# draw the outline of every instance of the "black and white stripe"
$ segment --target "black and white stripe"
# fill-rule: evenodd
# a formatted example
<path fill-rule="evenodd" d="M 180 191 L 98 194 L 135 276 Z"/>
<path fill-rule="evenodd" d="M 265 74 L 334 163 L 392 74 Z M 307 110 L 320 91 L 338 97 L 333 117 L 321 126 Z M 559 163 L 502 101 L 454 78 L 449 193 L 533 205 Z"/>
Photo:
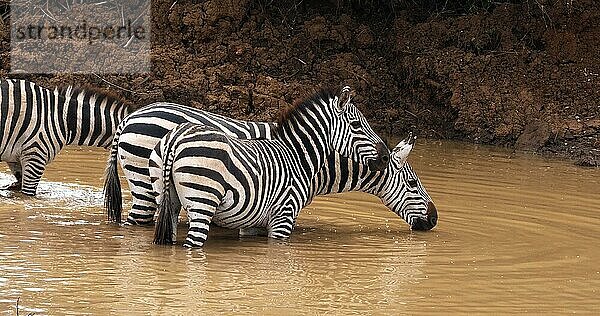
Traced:
<path fill-rule="evenodd" d="M 415 172 L 407 161 L 408 156 L 412 150 L 416 138 L 411 134 L 401 142 L 391 151 L 389 165 L 383 170 L 379 172 L 372 171 L 360 164 L 339 155 L 333 155 L 313 180 L 312 188 L 314 191 L 313 195 L 317 195 L 350 191 L 362 191 L 378 196 L 387 207 L 403 219 L 415 230 L 429 230 L 436 226 L 438 217 L 437 210 L 431 198 Z"/>
<path fill-rule="evenodd" d="M 117 172 L 117 159 L 123 168 L 132 196 L 132 207 L 128 214 L 127 222 L 131 224 L 153 223 L 156 207 L 148 172 L 148 159 L 153 148 L 166 133 L 180 124 L 188 122 L 209 126 L 241 139 L 254 139 L 259 138 L 272 139 L 275 124 L 262 122 L 249 122 L 237 120 L 186 106 L 168 103 L 155 103 L 136 111 L 124 119 L 117 131 L 108 164 L 105 189 L 108 211 L 114 220 L 121 220 L 121 190 Z M 336 153 L 328 157 L 326 164 L 314 178 L 312 189 L 312 196 L 350 191 L 362 191 L 376 195 L 395 213 L 406 221 L 414 229 L 429 229 L 436 225 L 423 225 L 422 222 L 431 223 L 438 215 L 431 198 L 408 162 L 403 163 L 398 150 L 404 143 L 400 143 L 392 152 L 390 164 L 383 172 L 371 172 L 367 166 L 357 163 Z"/>
<path fill-rule="evenodd" d="M 190 226 L 184 246 L 202 246 L 206 240 L 210 223 L 223 227 L 236 229 L 254 227 L 265 227 L 272 238 L 286 238 L 291 234 L 300 210 L 312 200 L 311 190 L 312 180 L 334 151 L 379 171 L 388 166 L 389 152 L 350 100 L 350 89 L 346 86 L 338 96 L 327 91 L 321 91 L 286 113 L 276 129 L 272 140 L 251 140 L 232 137 L 215 128 L 189 123 L 180 125 L 171 131 L 157 144 L 150 157 L 150 177 L 159 202 L 159 217 L 156 228 L 155 243 L 170 243 L 174 240 L 179 207 L 173 207 L 173 201 L 178 201 L 187 212 Z"/>
<path fill-rule="evenodd" d="M 0 144 L 0 158 L 8 164 L 17 181 L 7 188 L 20 191 L 27 195 L 35 195 L 38 184 L 46 167 L 64 146 L 69 144 L 107 147 L 111 144 L 114 131 L 120 122 L 129 112 L 128 107 L 117 99 L 95 90 L 68 87 L 60 91 L 47 89 L 25 80 L 3 79 L 0 83 L 0 130 L 3 134 Z"/>
<path fill-rule="evenodd" d="M 272 123 L 242 121 L 178 104 L 166 103 L 155 103 L 138 110 L 125 118 L 118 127 L 115 135 L 107 165 L 105 184 L 105 203 L 109 219 L 117 222 L 121 222 L 122 194 L 117 171 L 117 160 L 119 161 L 129 185 L 132 198 L 132 207 L 128 215 L 127 223 L 136 224 L 152 223 L 156 209 L 156 205 L 148 172 L 148 160 L 152 150 L 162 137 L 179 124 L 190 122 L 214 127 L 229 135 L 243 139 L 271 139 L 276 125 Z"/>

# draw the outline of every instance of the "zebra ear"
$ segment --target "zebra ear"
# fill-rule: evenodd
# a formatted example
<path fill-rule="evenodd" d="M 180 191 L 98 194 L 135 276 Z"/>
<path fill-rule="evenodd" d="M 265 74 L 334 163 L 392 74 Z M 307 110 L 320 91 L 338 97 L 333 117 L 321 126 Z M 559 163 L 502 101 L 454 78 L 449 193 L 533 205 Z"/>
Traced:
<path fill-rule="evenodd" d="M 392 155 L 393 155 L 398 159 L 400 160 L 401 164 L 405 163 L 414 145 L 416 140 L 416 136 L 412 136 L 414 135 L 411 131 L 408 136 L 403 140 L 397 144 L 395 148 L 392 151 Z"/>
<path fill-rule="evenodd" d="M 345 86 L 341 91 L 340 95 L 337 99 L 336 107 L 339 112 L 341 112 L 345 111 L 347 107 L 351 100 L 353 94 L 353 90 L 348 86 Z"/>

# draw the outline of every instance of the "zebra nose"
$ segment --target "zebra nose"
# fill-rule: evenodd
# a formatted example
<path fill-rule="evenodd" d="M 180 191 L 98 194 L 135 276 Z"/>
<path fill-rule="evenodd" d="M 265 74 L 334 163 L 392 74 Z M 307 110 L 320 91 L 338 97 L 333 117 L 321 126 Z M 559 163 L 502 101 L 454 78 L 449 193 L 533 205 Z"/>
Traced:
<path fill-rule="evenodd" d="M 433 202 L 429 201 L 428 203 L 427 212 L 427 219 L 431 227 L 430 229 L 436 226 L 438 218 L 438 215 L 437 210 Z"/>
<path fill-rule="evenodd" d="M 427 207 L 427 212 L 426 219 L 422 217 L 415 218 L 411 226 L 411 229 L 416 230 L 422 231 L 429 230 L 436 226 L 438 217 L 437 210 L 435 206 L 432 202 L 428 202 Z"/>
<path fill-rule="evenodd" d="M 388 154 L 384 154 L 382 157 L 381 155 L 381 159 L 383 163 L 388 164 L 389 162 L 390 156 L 389 158 L 389 153 Z"/>

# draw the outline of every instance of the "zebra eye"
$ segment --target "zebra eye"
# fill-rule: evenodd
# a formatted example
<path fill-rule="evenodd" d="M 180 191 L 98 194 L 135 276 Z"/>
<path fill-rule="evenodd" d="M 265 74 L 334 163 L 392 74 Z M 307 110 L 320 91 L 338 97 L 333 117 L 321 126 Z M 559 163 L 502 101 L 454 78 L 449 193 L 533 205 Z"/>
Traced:
<path fill-rule="evenodd" d="M 353 128 L 358 129 L 361 127 L 361 122 L 357 120 L 358 121 L 352 121 L 350 124 Z"/>
<path fill-rule="evenodd" d="M 409 179 L 407 182 L 409 186 L 414 187 L 416 187 L 418 183 L 416 179 Z"/>

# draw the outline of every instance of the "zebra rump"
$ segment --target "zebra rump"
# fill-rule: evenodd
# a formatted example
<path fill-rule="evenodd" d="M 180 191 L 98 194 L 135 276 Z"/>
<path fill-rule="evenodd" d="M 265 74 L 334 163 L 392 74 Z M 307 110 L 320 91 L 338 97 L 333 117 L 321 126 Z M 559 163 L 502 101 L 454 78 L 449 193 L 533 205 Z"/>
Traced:
<path fill-rule="evenodd" d="M 112 145 L 106 168 L 104 190 L 104 203 L 109 221 L 121 222 L 122 206 L 122 192 L 118 174 L 117 162 L 119 161 L 125 174 L 134 201 L 130 215 L 141 214 L 136 218 L 128 218 L 128 223 L 132 224 L 152 222 L 156 209 L 155 198 L 148 172 L 148 163 L 152 150 L 165 135 L 179 124 L 190 122 L 214 127 L 233 137 L 244 139 L 271 139 L 275 127 L 275 123 L 257 122 L 248 122 L 234 119 L 182 105 L 162 102 L 151 104 L 140 109 L 125 118 L 118 126 Z"/>

